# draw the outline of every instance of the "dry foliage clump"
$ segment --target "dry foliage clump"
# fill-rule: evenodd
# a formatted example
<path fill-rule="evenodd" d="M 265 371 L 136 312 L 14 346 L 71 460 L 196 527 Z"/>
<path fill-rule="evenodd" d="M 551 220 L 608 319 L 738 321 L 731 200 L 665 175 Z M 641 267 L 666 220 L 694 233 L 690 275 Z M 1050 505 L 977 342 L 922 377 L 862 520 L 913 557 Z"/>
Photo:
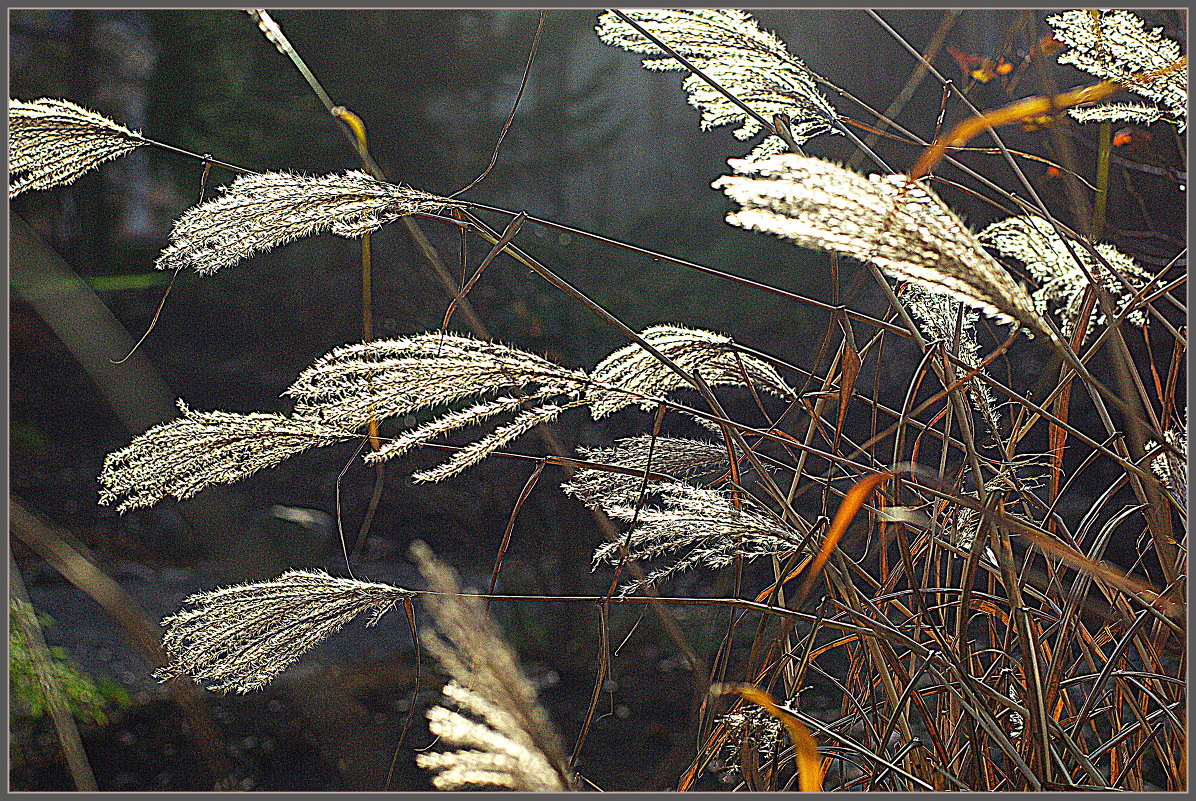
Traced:
<path fill-rule="evenodd" d="M 832 303 L 763 287 L 829 319 L 822 337 L 774 357 L 738 344 L 723 333 L 670 324 L 633 330 L 478 221 L 470 204 L 379 181 L 361 172 L 312 178 L 285 173 L 246 176 L 180 217 L 157 266 L 211 272 L 298 238 L 327 231 L 355 238 L 401 217 L 454 209 L 463 237 L 479 234 L 599 314 L 630 341 L 587 371 L 484 336 L 437 331 L 343 345 L 316 359 L 285 392 L 296 404 L 291 415 L 192 411 L 143 433 L 104 462 L 100 500 L 125 511 L 251 476 L 309 448 L 372 437 L 365 461 L 377 464 L 474 428 L 480 431 L 443 462 L 413 474 L 417 481 L 444 481 L 506 449 L 527 433 L 588 410 L 597 447 L 543 454 L 512 511 L 510 527 L 549 464 L 569 470 L 561 489 L 587 506 L 605 539 L 591 554 L 604 594 L 571 598 L 602 610 L 595 687 L 575 752 L 580 755 L 619 649 L 611 649 L 610 630 L 649 608 L 692 670 L 695 710 L 676 789 L 693 790 L 720 753 L 724 778 L 742 790 L 786 790 L 814 776 L 827 789 L 879 791 L 1185 790 L 1187 437 L 1184 402 L 1186 345 L 1183 246 L 1166 257 L 1079 240 L 1050 221 L 1079 218 L 1081 207 L 1052 209 L 974 168 L 998 157 L 1053 164 L 1078 138 L 1045 138 L 1042 153 L 978 152 L 953 145 L 937 176 L 1005 210 L 978 235 L 924 183 L 896 173 L 864 148 L 884 173 L 866 176 L 828 159 L 791 153 L 773 136 L 713 184 L 736 204 L 726 221 L 822 253 Z M 373 623 L 396 604 L 422 597 L 434 623 L 420 638 L 450 678 L 426 717 L 444 749 L 416 757 L 440 789 L 572 790 L 583 781 L 482 600 L 513 599 L 462 592 L 455 573 L 418 542 L 411 552 L 429 586 L 421 591 L 303 571 L 195 595 L 166 621 L 167 676 L 189 676 L 222 692 L 263 688 L 316 644 L 365 611 Z M 675 70 L 685 66 L 636 28 L 642 26 L 767 120 L 788 117 L 798 143 L 847 123 L 816 89 L 819 78 L 743 11 L 696 9 L 605 12 L 598 18 L 601 41 L 647 56 L 648 69 Z M 1125 11 L 1070 11 L 1048 18 L 1065 50 L 1059 60 L 1131 89 L 1155 105 L 1117 104 L 1074 110 L 1076 118 L 1187 123 L 1181 47 Z M 63 183 L 147 140 L 71 103 L 10 101 L 10 195 Z M 735 122 L 740 140 L 762 132 L 760 122 L 694 73 L 684 85 L 706 128 Z M 768 701 L 793 740 L 785 744 L 775 721 L 706 704 L 711 685 Z M 1108 203 L 1104 225 L 1124 245 L 1134 227 L 1152 228 L 1147 204 Z M 1179 170 L 1125 157 L 1124 183 L 1159 179 L 1154 192 L 1176 191 Z M 1049 338 L 1051 363 L 1025 338 L 995 332 L 981 314 Z M 1070 188 L 1112 199 L 1107 160 Z M 298 57 L 267 14 L 253 13 L 266 36 L 288 55 Z M 881 289 L 881 309 L 857 310 L 867 281 Z M 838 705 L 811 713 L 810 689 L 818 684 Z M 653 412 L 651 432 L 621 437 L 617 427 L 644 421 Z M 715 436 L 709 441 L 680 435 L 696 420 Z M 752 399 L 747 412 L 719 399 L 737 393 Z M 1179 238 L 1150 230 L 1157 249 Z M 1028 62 L 1047 70 L 1041 43 Z M 411 416 L 398 431 L 375 426 Z M 658 595 L 666 584 L 693 595 Z"/>

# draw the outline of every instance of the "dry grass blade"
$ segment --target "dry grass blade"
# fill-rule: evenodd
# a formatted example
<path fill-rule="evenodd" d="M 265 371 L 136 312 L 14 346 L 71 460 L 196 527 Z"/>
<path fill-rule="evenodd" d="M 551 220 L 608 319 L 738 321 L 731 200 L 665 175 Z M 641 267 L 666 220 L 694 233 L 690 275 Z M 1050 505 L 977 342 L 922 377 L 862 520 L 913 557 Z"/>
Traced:
<path fill-rule="evenodd" d="M 163 620 L 166 633 L 162 641 L 172 663 L 154 674 L 163 680 L 182 675 L 211 684 L 214 691 L 243 693 L 265 686 L 308 650 L 363 612 L 371 611 L 370 626 L 398 602 L 412 595 L 411 591 L 395 586 L 334 577 L 319 571 L 290 571 L 271 581 L 241 584 L 191 596 L 186 602 L 193 606 Z"/>
<path fill-rule="evenodd" d="M 153 504 L 170 496 L 183 500 L 214 483 L 232 483 L 310 448 L 326 446 L 351 438 L 352 432 L 309 417 L 259 413 L 195 412 L 179 401 L 182 417 L 153 427 L 137 437 L 126 447 L 107 456 L 99 480 L 102 486 L 99 503 L 108 504 L 122 498 L 116 509 L 121 512 Z"/>
<path fill-rule="evenodd" d="M 222 195 L 188 210 L 175 222 L 168 245 L 155 264 L 160 270 L 190 267 L 205 275 L 302 237 L 330 231 L 344 237 L 358 237 L 405 216 L 421 213 L 432 213 L 457 204 L 451 200 L 410 188 L 379 181 L 360 171 L 350 171 L 342 175 L 332 174 L 320 177 L 304 177 L 281 172 L 242 176 L 222 191 Z"/>
<path fill-rule="evenodd" d="M 782 40 L 762 29 L 748 13 L 733 9 L 626 9 L 627 16 L 684 57 L 768 121 L 778 114 L 789 115 L 792 135 L 798 145 L 812 137 L 833 130 L 831 121 L 839 116 L 817 88 L 817 76 L 788 52 Z M 703 130 L 730 123 L 740 124 L 734 136 L 746 140 L 761 131 L 761 124 L 695 74 L 687 76 L 684 84 L 691 105 L 701 110 Z M 644 67 L 654 71 L 687 69 L 612 12 L 601 14 L 596 32 L 604 43 L 655 57 L 643 60 Z M 785 146 L 778 136 L 769 136 L 753 156 L 777 152 Z"/>
<path fill-rule="evenodd" d="M 1004 322 L 1018 321 L 1032 332 L 1052 337 L 1027 295 L 986 251 L 976 237 L 938 197 L 903 175 L 866 177 L 823 159 L 784 154 L 757 161 L 730 160 L 736 175 L 724 176 L 713 183 L 742 207 L 728 215 L 728 223 L 785 237 L 804 247 L 846 255 L 872 263 L 895 276 L 950 295 Z"/>
<path fill-rule="evenodd" d="M 463 596 L 455 573 L 418 540 L 410 550 L 432 591 L 423 598 L 435 622 L 435 629 L 421 630 L 421 641 L 452 679 L 442 690 L 446 705 L 434 707 L 427 712 L 432 733 L 457 750 L 417 755 L 417 764 L 436 772 L 433 782 L 438 789 L 453 790 L 471 787 L 495 787 L 521 791 L 556 791 L 573 789 L 574 783 L 559 740 L 544 710 L 540 707 L 534 687 L 520 669 L 518 659 L 485 610 L 481 599 Z"/>
<path fill-rule="evenodd" d="M 71 183 L 89 170 L 107 161 L 124 155 L 146 142 L 140 135 L 102 116 L 68 101 L 46 98 L 25 102 L 9 98 L 9 117 L 8 165 L 10 177 L 9 196 L 13 199 L 26 190 L 38 190 Z"/>
<path fill-rule="evenodd" d="M 688 373 L 699 372 L 708 385 L 746 385 L 745 378 L 754 387 L 791 400 L 797 396 L 771 366 L 757 358 L 741 354 L 731 338 L 707 331 L 665 325 L 646 328 L 641 333 L 642 338 Z M 589 392 L 587 399 L 595 418 L 599 419 L 636 402 L 636 395 L 659 399 L 671 390 L 691 387 L 681 377 L 638 344 L 631 344 L 612 353 L 596 366 L 591 376 L 600 385 Z M 644 409 L 650 409 L 655 401 L 641 401 Z"/>
<path fill-rule="evenodd" d="M 1029 215 L 1007 218 L 989 225 L 977 235 L 1006 257 L 1019 259 L 1027 266 L 1039 285 L 1031 295 L 1039 314 L 1046 315 L 1051 304 L 1062 304 L 1059 314 L 1060 328 L 1065 336 L 1071 336 L 1087 290 L 1091 285 L 1087 275 L 1096 277 L 1113 298 L 1116 309 L 1119 313 L 1154 276 L 1135 261 L 1107 243 L 1096 244 L 1095 249 L 1117 272 L 1124 282 L 1113 275 L 1095 258 L 1078 246 L 1069 249 L 1055 228 L 1045 218 Z M 1134 325 L 1141 326 L 1147 324 L 1147 316 L 1140 308 L 1127 313 L 1126 320 Z M 1094 312 L 1093 320 L 1099 326 L 1107 321 L 1099 306 Z"/>
<path fill-rule="evenodd" d="M 1058 58 L 1060 63 L 1069 64 L 1103 79 L 1117 81 L 1136 93 L 1162 106 L 1182 132 L 1186 126 L 1188 97 L 1186 68 L 1176 66 L 1182 58 L 1178 43 L 1162 35 L 1162 28 L 1148 29 L 1144 21 L 1131 12 L 1123 10 L 1071 10 L 1046 18 L 1054 30 L 1054 37 L 1068 47 Z M 1109 117 L 1110 108 L 1104 107 L 1105 119 L 1134 119 L 1141 116 L 1143 107 L 1133 106 L 1127 116 Z M 1085 114 L 1072 113 L 1078 119 L 1085 120 Z M 1155 109 L 1155 117 L 1162 115 Z"/>

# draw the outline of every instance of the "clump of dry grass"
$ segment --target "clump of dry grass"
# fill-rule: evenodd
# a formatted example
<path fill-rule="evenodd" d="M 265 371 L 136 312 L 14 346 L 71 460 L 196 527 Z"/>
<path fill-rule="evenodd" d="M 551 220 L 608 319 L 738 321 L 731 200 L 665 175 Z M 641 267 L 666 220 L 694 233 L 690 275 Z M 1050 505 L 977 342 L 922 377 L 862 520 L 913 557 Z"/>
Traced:
<path fill-rule="evenodd" d="M 632 406 L 669 410 L 673 393 L 700 385 L 745 387 L 790 405 L 766 430 L 721 420 L 721 445 L 652 433 L 581 452 L 587 462 L 563 488 L 617 525 L 593 556 L 596 565 L 635 563 L 637 571 L 611 605 L 687 570 L 729 571 L 708 584 L 728 596 L 693 600 L 736 609 L 730 630 L 720 616 L 714 664 L 725 673 L 750 664 L 750 681 L 771 687 L 794 720 L 811 721 L 829 759 L 826 787 L 871 790 L 1185 789 L 1186 691 L 1178 599 L 1165 606 L 1152 600 L 1181 590 L 1161 584 L 1186 573 L 1186 539 L 1158 536 L 1139 548 L 1129 569 L 1108 560 L 1114 544 L 1143 541 L 1162 522 L 1186 521 L 1186 434 L 1179 427 L 1126 457 L 1123 427 L 1090 374 L 1027 376 L 978 329 L 978 311 L 1047 336 L 1073 368 L 1080 357 L 1055 335 L 1047 317 L 1059 303 L 1068 333 L 1093 275 L 1124 312 L 1128 298 L 1184 309 L 1174 280 L 1141 298 L 1153 275 L 1110 247 L 1069 248 L 1044 218 L 1006 218 L 976 236 L 926 185 L 899 175 L 861 175 L 824 159 L 766 153 L 780 147 L 773 137 L 714 184 L 738 204 L 729 222 L 873 265 L 911 284 L 901 298 L 935 348 L 920 347 L 897 404 L 856 379 L 901 365 L 887 320 L 838 313 L 824 341 L 840 337 L 835 357 L 810 368 L 810 390 L 794 391 L 771 365 L 717 332 L 656 325 L 588 371 L 562 366 L 512 346 L 440 332 L 344 346 L 317 360 L 287 391 L 297 402 L 293 415 L 193 413 L 148 431 L 105 462 L 101 500 L 126 510 L 247 476 L 304 450 L 349 439 L 373 420 L 431 411 L 432 417 L 389 440 L 366 460 L 384 461 L 471 426 L 498 423 L 442 464 L 414 475 L 430 482 L 454 475 L 571 409 L 587 407 L 596 421 Z M 573 790 L 577 780 L 530 682 L 477 597 L 465 596 L 451 570 L 418 544 L 412 552 L 431 588 L 424 595 L 435 624 L 421 639 L 451 677 L 428 721 L 449 750 L 417 757 L 441 789 Z M 377 616 L 416 595 L 407 589 L 293 570 L 274 580 L 199 593 L 165 623 L 172 664 L 161 676 L 189 675 L 224 692 L 259 688 L 362 611 Z M 454 202 L 352 173 L 314 178 L 278 173 L 239 179 L 219 197 L 183 214 L 158 265 L 210 272 L 302 236 L 326 231 L 356 237 L 402 216 L 443 210 Z M 838 120 L 807 68 L 742 11 L 630 11 L 630 15 L 763 115 L 789 114 L 802 141 Z M 1132 87 L 1156 107 L 1097 107 L 1088 117 L 1186 120 L 1186 89 L 1176 85 L 1178 50 L 1127 12 L 1070 12 L 1050 20 L 1070 50 L 1062 60 Z M 69 104 L 12 104 L 17 172 L 9 194 L 62 182 L 139 144 L 137 135 Z M 1122 392 L 1152 420 L 1178 419 L 1186 338 L 1156 310 L 1133 309 L 1125 319 L 1148 332 L 1142 353 L 1110 355 Z M 698 721 L 696 759 L 677 787 L 691 790 L 705 762 L 720 752 L 738 758 L 738 778 L 751 789 L 786 789 L 794 776 L 794 752 L 743 714 Z M 685 86 L 706 127 L 738 122 L 740 139 L 760 132 L 759 122 L 694 75 Z M 650 69 L 676 69 L 680 64 L 615 14 L 600 17 L 602 40 L 649 56 Z M 817 726 L 800 708 L 813 678 L 832 683 L 842 705 Z M 1031 296 L 983 247 L 1023 260 L 1038 286 Z M 953 393 L 966 390 L 999 447 L 979 448 L 971 409 Z M 1171 492 L 1151 507 L 1139 477 L 1149 467 Z M 737 630 L 742 614 L 764 614 L 747 649 Z M 1094 498 L 1076 489 L 1092 474 L 1111 477 Z M 770 751 L 767 764 L 743 753 L 757 734 Z M 46 156 L 57 135 L 72 158 L 60 165 Z M 952 357 L 976 374 L 950 387 Z M 255 17 L 277 46 L 285 40 L 264 13 Z M 1171 364 L 1162 363 L 1156 343 L 1170 336 Z M 1094 330 L 1112 323 L 1098 312 L 1089 320 Z"/>

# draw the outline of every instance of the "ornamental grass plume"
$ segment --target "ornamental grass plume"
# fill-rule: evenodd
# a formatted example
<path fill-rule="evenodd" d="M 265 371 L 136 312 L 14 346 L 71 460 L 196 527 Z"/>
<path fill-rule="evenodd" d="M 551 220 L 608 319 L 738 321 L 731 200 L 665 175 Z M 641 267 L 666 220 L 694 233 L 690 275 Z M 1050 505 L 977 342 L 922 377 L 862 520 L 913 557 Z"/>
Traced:
<path fill-rule="evenodd" d="M 834 131 L 832 124 L 839 115 L 817 88 L 818 77 L 787 50 L 784 43 L 772 33 L 762 30 L 748 13 L 733 9 L 627 9 L 627 16 L 694 64 L 700 70 L 768 121 L 778 114 L 787 114 L 795 143 L 799 145 L 818 134 Z M 690 104 L 701 111 L 701 126 L 704 130 L 730 123 L 740 124 L 734 135 L 744 141 L 760 132 L 761 124 L 698 76 L 691 74 L 683 82 Z M 643 60 L 643 67 L 653 71 L 686 70 L 684 66 L 611 11 L 601 14 L 596 28 L 599 38 L 606 44 L 653 56 Z M 786 146 L 778 136 L 769 136 L 752 154 L 753 159 L 783 150 Z"/>
<path fill-rule="evenodd" d="M 290 571 L 271 581 L 242 584 L 193 595 L 186 600 L 192 606 L 162 620 L 166 632 L 162 641 L 171 663 L 154 674 L 164 680 L 184 675 L 209 684 L 212 691 L 245 693 L 265 686 L 311 648 L 363 612 L 372 613 L 367 625 L 372 627 L 394 604 L 414 595 L 411 591 L 395 586 L 330 576 L 322 571 Z"/>
<path fill-rule="evenodd" d="M 742 207 L 728 215 L 727 221 L 741 227 L 775 234 L 805 247 L 849 256 L 875 265 L 893 276 L 945 293 L 1001 321 L 1022 323 L 1030 332 L 1056 339 L 1036 310 L 1029 296 L 982 247 L 980 241 L 936 195 L 902 175 L 866 177 L 828 161 L 786 153 L 755 161 L 733 159 L 728 162 L 736 174 L 721 177 L 713 183 Z"/>
<path fill-rule="evenodd" d="M 10 178 L 9 196 L 11 200 L 27 190 L 38 190 L 71 183 L 92 168 L 128 153 L 147 142 L 141 135 L 122 126 L 105 117 L 68 101 L 46 98 L 28 102 L 9 99 L 9 117 L 8 165 Z"/>
<path fill-rule="evenodd" d="M 125 447 L 107 456 L 99 479 L 101 485 L 100 504 L 108 504 L 123 498 L 116 508 L 121 512 L 154 504 L 170 496 L 182 500 L 213 484 L 235 482 L 309 448 L 327 446 L 353 437 L 353 432 L 303 415 L 289 416 L 261 413 L 195 412 L 180 400 L 178 404 L 183 417 L 150 428 Z"/>
<path fill-rule="evenodd" d="M 1138 104 L 1113 104 L 1070 110 L 1071 116 L 1083 122 L 1105 120 L 1125 120 L 1143 123 L 1165 118 L 1177 125 L 1182 133 L 1186 126 L 1188 99 L 1188 73 L 1185 65 L 1180 65 L 1181 53 L 1179 44 L 1163 35 L 1161 28 L 1148 29 L 1142 19 L 1127 10 L 1070 10 L 1047 18 L 1056 39 L 1068 47 L 1057 58 L 1061 64 L 1070 64 L 1102 79 L 1115 81 L 1137 94 L 1154 102 L 1154 107 Z"/>
<path fill-rule="evenodd" d="M 432 783 L 441 791 L 483 786 L 528 792 L 574 790 L 574 780 L 557 735 L 537 698 L 535 689 L 519 667 L 518 658 L 487 613 L 481 598 L 464 596 L 454 571 L 435 557 L 425 544 L 416 540 L 410 550 L 431 591 L 423 597 L 436 628 L 424 628 L 419 635 L 424 647 L 437 659 L 451 680 L 442 688 L 443 702 L 427 712 L 431 733 L 456 750 L 416 755 L 417 764 L 436 773 Z"/>
<path fill-rule="evenodd" d="M 613 519 L 636 524 L 626 538 L 602 544 L 594 553 L 593 563 L 619 563 L 626 546 L 627 557 L 640 561 L 672 558 L 671 562 L 624 586 L 620 593 L 625 595 L 658 583 L 678 573 L 701 566 L 713 570 L 730 565 L 737 557 L 750 558 L 791 553 L 799 549 L 798 535 L 774 515 L 745 494 L 740 494 L 738 507 L 731 491 L 700 487 L 678 481 L 653 484 L 650 488 L 654 500 L 641 505 L 618 497 L 598 500 L 599 508 Z"/>
<path fill-rule="evenodd" d="M 355 169 L 342 175 L 332 174 L 320 177 L 305 177 L 281 172 L 240 176 L 217 197 L 189 209 L 175 222 L 168 245 L 155 264 L 160 269 L 192 268 L 204 276 L 296 239 L 328 231 L 344 237 L 360 237 L 402 217 L 422 213 L 433 213 L 458 204 L 449 199 L 376 179 Z"/>
<path fill-rule="evenodd" d="M 424 424 L 404 432 L 365 459 L 372 462 L 394 458 L 441 435 L 513 412 L 513 420 L 473 443 L 442 464 L 414 475 L 417 481 L 438 481 L 461 472 L 540 424 L 550 422 L 566 410 L 584 404 L 580 396 L 591 383 L 584 371 L 568 369 L 516 348 L 457 335 L 425 333 L 399 339 L 370 342 L 339 348 L 314 362 L 286 392 L 299 400 L 297 411 L 339 425 L 357 429 L 376 415 L 379 419 L 445 405 L 489 393 L 512 389 L 518 392 L 447 412 Z"/>
<path fill-rule="evenodd" d="M 749 385 L 786 399 L 795 399 L 796 395 L 771 366 L 759 359 L 742 353 L 729 337 L 707 331 L 664 325 L 649 327 L 641 332 L 642 338 L 687 373 L 699 373 L 708 385 Z M 692 387 L 684 379 L 636 342 L 612 353 L 596 366 L 591 375 L 601 386 L 589 392 L 588 401 L 595 419 L 599 419 L 636 402 L 636 395 L 659 399 L 672 390 Z M 641 405 L 650 410 L 654 402 L 640 400 Z"/>
<path fill-rule="evenodd" d="M 982 361 L 975 331 L 975 325 L 979 316 L 976 310 L 966 307 L 952 296 L 929 288 L 923 285 L 910 283 L 906 288 L 901 297 L 930 339 L 939 341 L 969 367 L 978 368 Z M 968 382 L 967 389 L 973 405 L 982 416 L 990 431 L 996 436 L 999 431 L 999 419 L 997 411 L 997 402 L 988 384 L 976 376 Z"/>
<path fill-rule="evenodd" d="M 651 474 L 664 475 L 674 479 L 689 478 L 699 474 L 725 470 L 728 464 L 726 447 L 709 442 L 680 438 L 639 435 L 618 440 L 613 448 L 580 448 L 579 455 L 588 462 L 640 471 L 649 470 Z M 562 485 L 562 490 L 593 508 L 600 508 L 604 504 L 634 504 L 644 477 L 595 469 L 579 468 L 571 478 Z"/>
<path fill-rule="evenodd" d="M 1061 330 L 1066 337 L 1072 334 L 1086 292 L 1091 284 L 1087 275 L 1095 276 L 1112 297 L 1115 309 L 1120 313 L 1132 299 L 1136 291 L 1144 287 L 1154 277 L 1133 259 L 1105 242 L 1093 245 L 1098 254 L 1115 269 L 1120 279 L 1078 244 L 1069 249 L 1052 224 L 1046 219 L 1033 215 L 1006 218 L 989 225 L 978 234 L 979 238 L 1007 257 L 1017 259 L 1025 264 L 1039 284 L 1031 296 L 1039 314 L 1046 315 L 1052 306 L 1059 304 L 1058 315 Z M 1143 326 L 1149 321 L 1143 309 L 1133 309 L 1126 316 L 1126 320 L 1136 326 Z M 1095 325 L 1105 324 L 1106 318 L 1099 305 L 1094 308 L 1092 320 Z"/>

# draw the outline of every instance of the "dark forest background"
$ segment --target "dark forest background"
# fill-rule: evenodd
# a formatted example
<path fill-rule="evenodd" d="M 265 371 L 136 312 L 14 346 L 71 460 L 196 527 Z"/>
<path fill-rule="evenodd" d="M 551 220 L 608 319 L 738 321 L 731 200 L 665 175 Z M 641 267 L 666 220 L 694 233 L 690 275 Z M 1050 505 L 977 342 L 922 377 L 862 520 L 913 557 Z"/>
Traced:
<path fill-rule="evenodd" d="M 193 500 L 119 515 L 96 503 L 102 458 L 149 426 L 174 417 L 176 397 L 198 410 L 287 411 L 281 392 L 317 355 L 362 337 L 359 244 L 332 236 L 310 237 L 209 277 L 180 274 L 156 325 L 129 365 L 112 365 L 150 325 L 171 276 L 152 269 L 175 218 L 199 197 L 202 165 L 143 147 L 66 187 L 28 194 L 10 205 L 10 491 L 40 525 L 92 556 L 156 623 L 191 593 L 305 566 L 344 572 L 335 519 L 337 479 L 352 455 L 350 447 L 311 451 L 233 486 L 210 488 Z M 109 697 L 106 723 L 82 724 L 89 757 L 103 790 L 211 789 L 361 790 L 430 788 L 410 754 L 430 741 L 421 716 L 439 687 L 426 661 L 421 679 L 401 613 L 367 632 L 358 623 L 318 648 L 267 690 L 237 698 L 200 698 L 224 768 L 214 768 L 124 629 L 23 545 L 12 549 L 36 607 L 55 619 L 46 629 L 51 645 L 63 645 Z M 575 226 L 832 302 L 832 285 L 822 257 L 723 223 L 729 202 L 709 184 L 755 144 L 734 139 L 731 126 L 703 133 L 674 73 L 649 73 L 635 55 L 600 44 L 593 31 L 596 10 L 552 10 L 547 18 L 531 78 L 492 172 L 465 197 Z M 68 99 L 161 141 L 253 169 L 322 174 L 358 166 L 341 133 L 287 59 L 266 42 L 247 15 L 235 10 L 27 10 L 9 12 L 10 97 Z M 538 14 L 520 10 L 281 10 L 274 16 L 332 97 L 365 120 L 374 157 L 389 179 L 439 194 L 455 192 L 484 170 L 519 86 Z M 636 329 L 665 322 L 714 330 L 803 366 L 814 362 L 827 319 L 810 309 L 563 234 L 527 225 L 516 242 Z M 406 544 L 422 538 L 476 586 L 486 584 L 508 516 L 531 467 L 496 459 L 442 484 L 414 485 L 410 472 L 443 457 L 421 451 L 387 465 L 385 492 L 354 571 L 362 578 L 411 584 Z M 624 610 L 611 617 L 615 642 L 626 638 L 578 769 L 606 790 L 668 787 L 686 760 L 690 704 L 687 673 L 651 617 Z M 495 338 L 588 369 L 623 341 L 595 317 L 506 257 L 499 257 L 469 297 Z M 815 71 L 879 111 L 907 85 L 914 60 L 861 11 L 764 10 L 753 13 Z M 556 490 L 562 476 L 550 468 L 519 515 L 499 588 L 509 593 L 570 594 L 605 591 L 610 575 L 590 572 L 589 557 L 601 537 L 581 505 Z M 579 728 L 594 676 L 596 616 L 589 608 L 539 604 L 494 608 L 568 743 Z M 387 337 L 439 327 L 448 299 L 401 225 L 374 235 L 374 336 Z M 1134 186 L 1114 171 L 1107 239 L 1155 268 L 1184 246 L 1184 196 L 1162 186 Z M 1044 13 L 1003 10 L 963 10 L 948 30 L 945 44 L 963 53 L 990 55 L 1045 35 Z M 70 784 L 49 722 L 13 719 L 13 789 L 67 789 Z M 581 414 L 556 425 L 565 446 L 602 445 L 648 426 L 651 417 L 632 409 L 598 424 Z M 374 471 L 356 461 L 340 481 L 345 533 L 354 538 L 373 489 Z M 943 90 L 929 79 L 919 86 L 897 119 L 922 137 L 933 138 Z M 947 18 L 945 11 L 884 11 L 884 18 L 922 50 Z M 901 393 L 916 355 L 894 349 L 883 373 L 859 379 Z M 461 238 L 452 226 L 420 222 L 432 245 L 456 272 Z M 1001 214 L 948 187 L 939 191 L 977 230 Z M 697 648 L 715 648 L 719 616 L 694 610 L 684 621 Z M 1048 204 L 1067 209 L 1065 189 L 1038 164 L 1026 168 Z M 854 151 L 843 137 L 824 136 L 808 144 L 810 154 L 847 161 Z M 881 138 L 875 148 L 900 170 L 914 163 L 918 148 Z M 1094 131 L 1072 125 L 1067 130 L 1089 173 L 1095 160 Z M 1003 185 L 1013 185 L 1000 157 L 971 154 L 965 160 Z M 998 82 L 972 86 L 973 103 L 990 108 L 1010 101 Z M 1009 147 L 1051 151 L 1046 133 L 1009 130 Z M 1167 162 L 1176 146 L 1160 135 L 1140 160 Z M 841 113 L 871 124 L 873 117 L 846 98 L 826 92 Z M 1142 15 L 1182 40 L 1178 11 Z M 1041 370 L 1042 352 L 1030 348 L 1004 369 Z M 966 79 L 944 47 L 934 61 L 944 76 Z M 883 302 L 871 288 L 853 297 L 852 306 L 874 312 Z M 233 176 L 213 167 L 207 192 Z M 401 752 L 394 754 L 414 699 L 415 711 Z M 1081 75 L 1059 68 L 1063 87 L 1082 83 Z M 471 241 L 470 266 L 485 253 Z M 537 453 L 534 437 L 516 449 Z"/>

